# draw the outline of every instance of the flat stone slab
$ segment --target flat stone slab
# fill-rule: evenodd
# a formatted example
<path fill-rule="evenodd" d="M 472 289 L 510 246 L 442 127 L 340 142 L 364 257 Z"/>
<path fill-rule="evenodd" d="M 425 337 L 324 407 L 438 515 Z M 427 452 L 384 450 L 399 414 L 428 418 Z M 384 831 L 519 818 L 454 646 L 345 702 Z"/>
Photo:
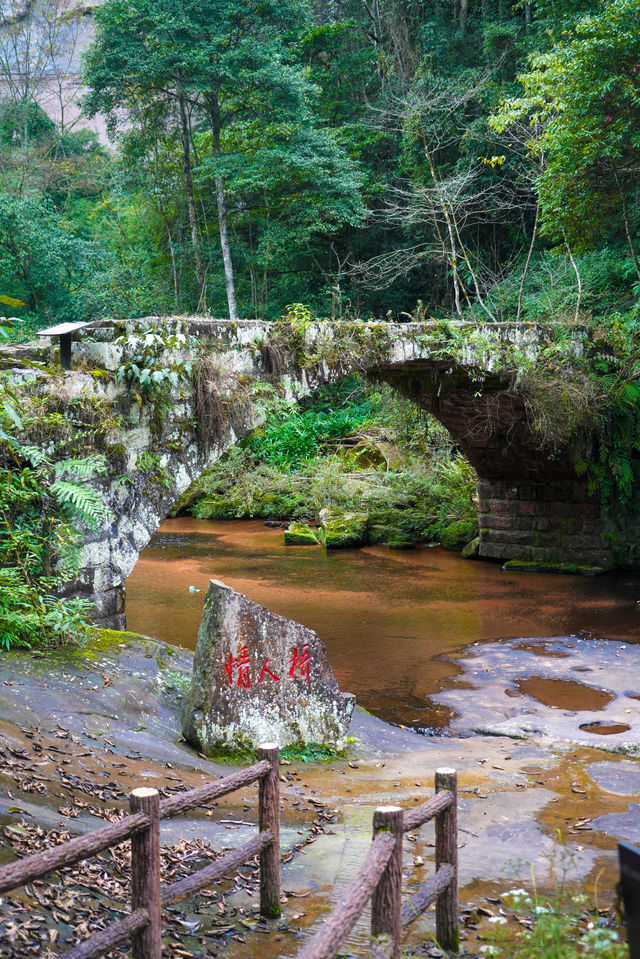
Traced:
<path fill-rule="evenodd" d="M 462 670 L 457 685 L 432 697 L 435 702 L 446 706 L 455 714 L 449 728 L 453 735 L 480 734 L 522 739 L 543 737 L 640 757 L 640 647 L 613 641 L 564 636 L 547 639 L 508 639 L 472 646 L 458 663 Z"/>
<path fill-rule="evenodd" d="M 640 763 L 629 760 L 595 763 L 589 765 L 586 770 L 589 778 L 603 790 L 614 795 L 625 796 L 636 796 L 640 794 Z"/>
<path fill-rule="evenodd" d="M 221 751 L 237 751 L 273 742 L 283 747 L 295 744 L 322 744 L 339 750 L 345 748 L 355 697 L 341 693 L 329 664 L 324 644 L 315 632 L 292 620 L 276 614 L 217 580 L 211 580 L 196 645 L 192 683 L 184 703 L 182 729 L 185 739 L 204 753 L 211 755 Z"/>

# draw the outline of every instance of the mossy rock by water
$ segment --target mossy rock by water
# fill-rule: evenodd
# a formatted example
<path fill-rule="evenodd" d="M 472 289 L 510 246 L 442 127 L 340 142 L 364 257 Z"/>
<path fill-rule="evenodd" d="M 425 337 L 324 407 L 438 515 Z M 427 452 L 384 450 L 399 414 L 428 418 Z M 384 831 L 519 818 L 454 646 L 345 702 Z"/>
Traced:
<path fill-rule="evenodd" d="M 346 749 L 341 750 L 319 743 L 312 742 L 307 744 L 301 742 L 281 748 L 280 759 L 289 762 L 298 762 L 306 764 L 321 763 L 330 763 L 337 760 L 346 760 L 348 756 Z M 220 751 L 213 753 L 207 757 L 212 761 L 246 766 L 258 761 L 258 751 L 250 746 L 244 749 Z M 348 742 L 353 742 L 352 738 L 348 736 Z"/>
<path fill-rule="evenodd" d="M 211 494 L 199 500 L 191 510 L 193 516 L 198 519 L 212 520 L 219 519 L 231 519 L 238 518 L 237 513 L 237 504 L 225 497 L 215 495 Z"/>
<path fill-rule="evenodd" d="M 210 494 L 197 502 L 191 511 L 194 517 L 200 519 L 245 519 L 258 518 L 287 520 L 291 515 L 307 509 L 305 497 L 301 494 L 288 494 L 270 491 L 257 492 L 249 503 L 245 500 L 242 493 L 225 495 Z"/>
<path fill-rule="evenodd" d="M 462 558 L 471 559 L 478 558 L 479 554 L 480 537 L 476 537 L 468 543 L 462 550 L 461 554 Z"/>
<path fill-rule="evenodd" d="M 448 525 L 444 530 L 442 534 L 442 546 L 446 549 L 452 551 L 461 551 L 470 541 L 476 537 L 478 532 L 476 519 L 466 518 L 454 522 Z"/>
<path fill-rule="evenodd" d="M 311 527 L 306 524 L 298 522 L 291 522 L 285 531 L 284 536 L 285 545 L 310 545 L 315 546 L 320 544 L 316 533 Z"/>
<path fill-rule="evenodd" d="M 367 541 L 368 514 L 360 512 L 346 512 L 342 513 L 323 511 L 321 513 L 322 528 L 320 534 L 320 540 L 327 549 L 361 548 Z"/>
<path fill-rule="evenodd" d="M 409 540 L 405 540 L 401 538 L 391 538 L 388 542 L 388 548 L 392 550 L 407 550 L 414 549 L 416 545 L 415 542 Z"/>
<path fill-rule="evenodd" d="M 376 510 L 370 513 L 367 529 L 367 542 L 371 545 L 385 544 L 395 548 L 396 543 L 415 545 L 424 539 L 423 532 L 427 519 L 422 511 L 415 509 L 400 509 L 389 507 L 390 508 Z"/>
<path fill-rule="evenodd" d="M 524 561 L 516 560 L 509 560 L 504 564 L 503 569 L 507 571 L 530 572 L 536 572 L 590 576 L 599 575 L 610 571 L 614 567 L 594 566 L 577 564 L 573 563 Z"/>

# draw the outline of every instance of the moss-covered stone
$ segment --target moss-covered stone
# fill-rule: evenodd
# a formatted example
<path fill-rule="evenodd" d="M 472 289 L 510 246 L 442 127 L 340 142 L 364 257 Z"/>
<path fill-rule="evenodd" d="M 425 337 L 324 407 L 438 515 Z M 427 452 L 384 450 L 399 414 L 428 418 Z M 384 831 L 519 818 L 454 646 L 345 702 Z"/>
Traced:
<path fill-rule="evenodd" d="M 388 542 L 389 549 L 396 550 L 407 550 L 414 549 L 416 544 L 412 541 L 400 538 L 391 538 Z"/>
<path fill-rule="evenodd" d="M 475 519 L 465 518 L 454 522 L 445 527 L 442 536 L 442 545 L 445 549 L 453 551 L 461 551 L 478 533 L 477 523 Z"/>
<path fill-rule="evenodd" d="M 340 513 L 336 512 L 322 511 L 321 515 L 322 527 L 320 535 L 320 540 L 327 549 L 359 548 L 367 543 L 367 533 L 368 517 L 366 513 L 360 512 L 346 512 Z"/>
<path fill-rule="evenodd" d="M 461 554 L 462 558 L 469 559 L 477 558 L 479 554 L 480 537 L 475 537 L 462 549 Z"/>
<path fill-rule="evenodd" d="M 318 545 L 319 541 L 316 533 L 311 527 L 306 524 L 298 522 L 291 522 L 285 531 L 284 536 L 285 545 Z"/>
<path fill-rule="evenodd" d="M 419 509 L 401 509 L 389 507 L 388 508 L 375 510 L 369 514 L 369 521 L 367 527 L 367 541 L 370 545 L 403 543 L 415 545 L 424 539 L 424 530 L 427 518 L 424 512 Z"/>
<path fill-rule="evenodd" d="M 361 441 L 346 452 L 345 459 L 351 469 L 356 470 L 386 470 L 388 465 L 386 457 L 376 444 L 372 442 Z"/>
<path fill-rule="evenodd" d="M 571 563 L 551 562 L 542 562 L 518 560 L 509 560 L 503 565 L 503 569 L 508 571 L 531 572 L 538 572 L 590 576 L 603 574 L 611 570 L 614 566 L 594 566 Z"/>

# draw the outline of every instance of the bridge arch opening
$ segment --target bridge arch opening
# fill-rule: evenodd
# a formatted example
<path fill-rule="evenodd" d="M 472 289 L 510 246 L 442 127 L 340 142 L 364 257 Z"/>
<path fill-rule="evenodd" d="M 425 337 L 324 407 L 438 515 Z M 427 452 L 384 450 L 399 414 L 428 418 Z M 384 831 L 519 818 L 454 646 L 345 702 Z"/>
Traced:
<path fill-rule="evenodd" d="M 291 520 L 316 526 L 324 508 L 339 514 L 357 513 L 367 517 L 359 545 L 388 545 L 406 548 L 422 542 L 441 542 L 445 531 L 450 548 L 460 548 L 477 535 L 477 476 L 458 449 L 455 440 L 437 420 L 383 382 L 366 381 L 360 376 L 349 374 L 317 389 L 293 403 L 282 403 L 265 422 L 231 444 L 219 458 L 199 476 L 168 511 L 168 517 L 191 517 L 202 520 L 257 519 L 286 527 Z"/>

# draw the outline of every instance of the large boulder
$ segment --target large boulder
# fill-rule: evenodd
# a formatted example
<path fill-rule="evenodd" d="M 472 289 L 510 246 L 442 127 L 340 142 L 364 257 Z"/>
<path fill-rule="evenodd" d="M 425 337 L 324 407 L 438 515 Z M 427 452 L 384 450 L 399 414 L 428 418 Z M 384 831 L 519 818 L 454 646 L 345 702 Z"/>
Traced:
<path fill-rule="evenodd" d="M 341 693 L 329 664 L 325 646 L 316 633 L 299 623 L 274 613 L 220 582 L 211 579 L 197 641 L 191 686 L 184 703 L 182 728 L 185 739 L 205 754 L 253 748 L 265 742 L 275 742 L 280 746 L 317 743 L 340 749 L 344 749 L 355 697 Z"/>
<path fill-rule="evenodd" d="M 320 540 L 326 549 L 341 549 L 362 547 L 366 544 L 367 536 L 368 514 L 357 511 L 348 511 L 342 512 L 325 509 L 320 512 L 320 519 L 322 527 L 320 533 Z"/>

